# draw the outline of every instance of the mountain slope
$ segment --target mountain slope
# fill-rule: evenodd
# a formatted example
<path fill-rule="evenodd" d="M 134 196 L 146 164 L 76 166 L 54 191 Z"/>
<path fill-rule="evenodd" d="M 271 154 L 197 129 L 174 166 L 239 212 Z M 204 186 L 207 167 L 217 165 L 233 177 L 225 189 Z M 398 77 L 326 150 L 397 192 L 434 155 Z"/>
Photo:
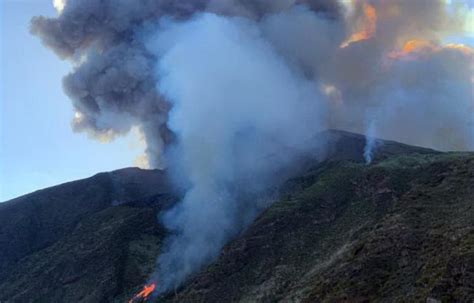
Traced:
<path fill-rule="evenodd" d="M 470 302 L 474 297 L 474 155 L 468 154 L 416 155 L 394 156 L 371 166 L 345 161 L 327 162 L 313 168 L 305 175 L 287 182 L 286 195 L 258 218 L 255 223 L 237 239 L 226 247 L 217 261 L 197 276 L 177 294 L 166 299 L 179 302 L 373 302 L 425 301 L 429 298 L 441 299 L 445 302 Z"/>
<path fill-rule="evenodd" d="M 156 170 L 147 171 L 134 168 L 130 168 L 107 173 L 101 173 L 87 179 L 71 182 L 32 193 L 0 204 L 0 301 L 15 302 L 63 302 L 63 297 L 75 301 L 84 294 L 83 302 L 99 302 L 106 298 L 115 296 L 130 283 L 135 287 L 152 270 L 152 266 L 144 269 L 132 262 L 129 269 L 126 260 L 130 254 L 134 258 L 149 258 L 149 263 L 155 259 L 157 240 L 165 236 L 156 219 L 156 212 L 174 200 L 172 188 L 163 172 Z M 134 273 L 128 281 L 120 272 L 128 270 Z"/>
<path fill-rule="evenodd" d="M 474 153 L 442 153 L 388 141 L 381 141 L 373 165 L 364 165 L 362 154 L 365 138 L 359 135 L 338 131 L 327 131 L 317 139 L 328 143 L 324 162 L 312 154 L 302 160 L 302 167 L 278 189 L 280 199 L 259 216 L 255 222 L 224 248 L 218 260 L 189 280 L 182 288 L 166 298 L 157 298 L 157 302 L 308 302 L 425 301 L 429 298 L 450 302 L 468 302 L 474 300 Z M 159 225 L 156 214 L 178 201 L 178 196 L 163 172 L 126 169 L 62 185 L 34 193 L 0 204 L 0 242 L 2 249 L 0 256 L 0 302 L 124 302 L 141 286 L 152 271 L 166 231 Z"/>

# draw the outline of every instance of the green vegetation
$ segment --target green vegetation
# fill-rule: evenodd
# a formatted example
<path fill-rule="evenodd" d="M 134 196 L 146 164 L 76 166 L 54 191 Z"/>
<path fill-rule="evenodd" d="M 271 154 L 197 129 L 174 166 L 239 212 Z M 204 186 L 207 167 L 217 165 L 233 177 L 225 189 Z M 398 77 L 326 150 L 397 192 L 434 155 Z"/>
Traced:
<path fill-rule="evenodd" d="M 271 207 L 238 239 L 227 246 L 221 258 L 207 270 L 200 274 L 177 295 L 165 299 L 176 302 L 423 302 L 430 298 L 446 302 L 471 302 L 474 298 L 474 155 L 469 153 L 425 154 L 414 153 L 391 156 L 369 166 L 351 161 L 330 161 L 322 163 L 303 176 L 289 181 L 288 188 L 282 188 L 283 198 Z"/>
<path fill-rule="evenodd" d="M 158 302 L 425 302 L 429 298 L 435 302 L 472 302 L 474 298 L 474 153 L 441 153 L 391 142 L 381 146 L 374 164 L 365 165 L 361 156 L 365 138 L 352 134 L 336 132 L 341 141 L 325 162 L 309 162 L 305 169 L 279 187 L 280 199 L 260 215 L 255 222 L 224 248 L 218 260 L 189 280 L 183 287 L 167 297 L 156 298 Z M 157 221 L 157 214 L 176 200 L 159 171 L 126 170 L 109 174 L 100 174 L 94 177 L 34 193 L 0 205 L 0 244 L 4 251 L 0 250 L 0 302 L 125 302 L 142 287 L 153 270 L 166 233 Z"/>

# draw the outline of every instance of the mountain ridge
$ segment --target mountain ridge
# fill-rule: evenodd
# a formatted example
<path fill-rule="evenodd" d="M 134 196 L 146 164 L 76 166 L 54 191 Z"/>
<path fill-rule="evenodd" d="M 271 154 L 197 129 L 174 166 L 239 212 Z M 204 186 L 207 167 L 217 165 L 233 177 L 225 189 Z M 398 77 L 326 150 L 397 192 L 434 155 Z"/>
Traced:
<path fill-rule="evenodd" d="M 300 168 L 278 188 L 278 199 L 235 239 L 226 246 L 216 261 L 196 275 L 169 297 L 160 297 L 157 301 L 196 302 L 342 302 L 397 301 L 404 299 L 402 291 L 412 300 L 466 301 L 474 297 L 474 244 L 472 199 L 474 180 L 474 153 L 441 153 L 433 150 L 380 140 L 373 164 L 366 165 L 363 158 L 365 136 L 332 130 L 321 134 L 320 139 L 328 142 L 324 161 L 320 161 L 319 155 L 308 155 Z M 0 247 L 5 248 L 0 251 L 0 302 L 124 302 L 140 289 L 152 272 L 167 233 L 156 218 L 158 214 L 179 200 L 179 191 L 175 189 L 164 171 L 127 168 L 60 185 L 23 196 L 0 204 Z M 434 247 L 442 247 L 436 257 Z"/>

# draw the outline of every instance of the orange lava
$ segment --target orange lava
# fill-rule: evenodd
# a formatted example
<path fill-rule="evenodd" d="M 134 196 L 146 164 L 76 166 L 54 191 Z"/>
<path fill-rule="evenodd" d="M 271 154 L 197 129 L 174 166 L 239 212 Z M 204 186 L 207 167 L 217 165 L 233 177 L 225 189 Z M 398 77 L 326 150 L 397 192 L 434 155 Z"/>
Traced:
<path fill-rule="evenodd" d="M 143 302 L 148 299 L 151 294 L 153 293 L 156 288 L 156 284 L 154 283 L 148 285 L 147 286 L 146 284 L 140 292 L 136 294 L 133 298 L 129 300 L 129 303 L 139 302 Z"/>
<path fill-rule="evenodd" d="M 364 15 L 364 23 L 361 30 L 352 34 L 349 38 L 340 45 L 341 48 L 344 48 L 354 42 L 365 40 L 372 38 L 375 34 L 376 30 L 377 18 L 377 13 L 375 8 L 371 5 L 366 2 L 363 3 Z"/>

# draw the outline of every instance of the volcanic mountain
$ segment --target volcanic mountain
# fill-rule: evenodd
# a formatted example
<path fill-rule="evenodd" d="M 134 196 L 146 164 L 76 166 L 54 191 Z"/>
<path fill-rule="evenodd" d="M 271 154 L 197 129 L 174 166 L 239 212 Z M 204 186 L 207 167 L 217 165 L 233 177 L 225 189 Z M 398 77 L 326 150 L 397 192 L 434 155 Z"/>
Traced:
<path fill-rule="evenodd" d="M 472 302 L 474 298 L 474 153 L 440 152 L 379 139 L 374 161 L 368 166 L 363 159 L 365 136 L 340 131 L 327 131 L 316 139 L 328 141 L 324 159 L 309 155 L 278 188 L 271 190 L 276 201 L 223 249 L 217 260 L 190 278 L 182 287 L 163 297 L 149 299 L 158 302 Z M 0 302 L 126 302 L 141 290 L 152 272 L 167 233 L 158 220 L 159 213 L 178 202 L 182 193 L 172 185 L 165 171 L 126 168 L 38 191 L 0 204 Z"/>

